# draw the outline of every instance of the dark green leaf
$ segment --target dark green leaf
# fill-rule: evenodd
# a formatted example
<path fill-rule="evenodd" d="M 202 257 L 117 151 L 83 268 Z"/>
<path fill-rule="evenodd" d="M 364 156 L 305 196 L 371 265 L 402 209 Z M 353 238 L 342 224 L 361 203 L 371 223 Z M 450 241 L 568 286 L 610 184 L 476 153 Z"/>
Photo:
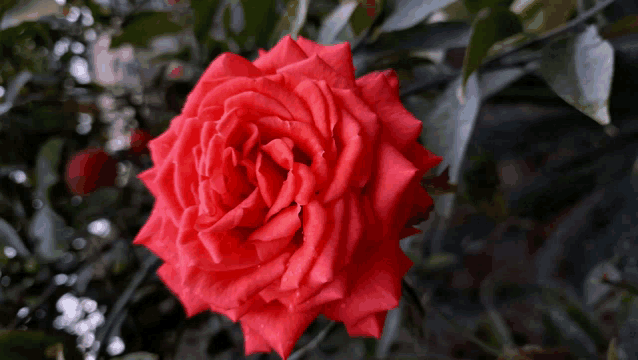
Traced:
<path fill-rule="evenodd" d="M 0 20 L 0 30 L 4 30 L 13 27 L 17 26 L 26 21 L 36 21 L 42 17 L 57 14 L 61 14 L 62 7 L 56 1 L 44 0 L 25 0 L 8 9 L 1 5 L 0 6 L 0 11 L 6 9 Z M 13 3 L 13 1 L 9 1 L 9 5 Z M 5 0 L 1 2 L 6 2 Z"/>
<path fill-rule="evenodd" d="M 22 257 L 26 257 L 30 256 L 30 253 L 17 232 L 8 222 L 1 218 L 0 219 L 0 239 L 4 244 L 4 245 L 13 247 L 16 250 L 18 255 Z"/>
<path fill-rule="evenodd" d="M 470 26 L 462 22 L 444 22 L 417 26 L 405 30 L 382 34 L 370 45 L 362 46 L 360 52 L 373 53 L 382 53 L 386 51 L 425 49 L 442 49 L 464 47 L 469 43 L 470 35 Z"/>
<path fill-rule="evenodd" d="M 468 11 L 472 13 L 477 13 L 482 9 L 487 7 L 491 8 L 499 6 L 503 6 L 508 7 L 515 1 L 513 0 L 463 0 L 464 4 Z"/>
<path fill-rule="evenodd" d="M 485 8 L 478 15 L 473 24 L 471 38 L 465 54 L 462 73 L 463 73 L 463 84 L 466 84 L 467 80 L 471 74 L 479 68 L 488 52 L 491 47 L 496 43 L 522 31 L 522 26 L 518 16 L 505 7 Z"/>
<path fill-rule="evenodd" d="M 191 1 L 191 8 L 193 9 L 194 17 L 194 23 L 193 27 L 195 35 L 200 42 L 204 42 L 207 37 L 212 25 L 215 13 L 219 5 L 219 0 L 200 0 L 198 1 Z"/>
<path fill-rule="evenodd" d="M 267 47 L 269 39 L 277 22 L 276 4 L 276 0 L 262 0 L 258 1 L 250 0 L 242 0 L 241 3 L 243 7 L 244 19 L 244 30 L 237 36 L 237 40 L 244 49 L 250 50 L 254 47 Z"/>
<path fill-rule="evenodd" d="M 610 118 L 608 106 L 614 67 L 614 50 L 609 42 L 602 39 L 598 34 L 596 26 L 591 25 L 582 33 L 576 36 L 559 40 L 547 46 L 544 50 L 540 70 L 541 74 L 554 92 L 567 102 L 602 125 L 610 124 Z"/>
<path fill-rule="evenodd" d="M 120 35 L 113 37 L 111 43 L 111 47 L 117 47 L 125 43 L 140 47 L 146 46 L 151 39 L 157 36 L 181 31 L 182 29 L 179 25 L 170 20 L 170 13 L 164 12 L 143 12 L 133 15 L 123 29 Z"/>
<path fill-rule="evenodd" d="M 269 42 L 270 47 L 277 43 L 279 39 L 288 34 L 290 34 L 295 40 L 300 32 L 306 20 L 310 0 L 289 0 L 287 6 L 286 10 L 279 20 L 275 29 Z"/>
<path fill-rule="evenodd" d="M 579 327 L 577 323 L 572 320 L 564 310 L 558 307 L 551 307 L 548 311 L 549 318 L 555 327 L 560 331 L 560 335 L 576 355 L 587 358 L 591 356 L 596 356 L 596 347 L 592 339 Z"/>
<path fill-rule="evenodd" d="M 45 198 L 48 197 L 47 190 L 59 180 L 57 173 L 58 166 L 60 161 L 61 151 L 64 144 L 64 139 L 59 137 L 54 137 L 47 141 L 40 149 L 36 161 L 36 183 L 38 195 Z"/>
<path fill-rule="evenodd" d="M 39 331 L 23 331 L 5 331 L 0 333 L 0 352 L 3 360 L 45 359 L 49 358 L 54 359 L 58 359 L 63 358 L 69 360 L 78 360 L 83 358 L 76 348 L 72 337 L 68 336 L 54 335 Z"/>
<path fill-rule="evenodd" d="M 461 98 L 461 79 L 452 82 L 442 94 L 431 104 L 416 97 L 406 99 L 406 107 L 424 122 L 422 137 L 423 143 L 426 147 L 445 159 L 441 165 L 442 169 L 449 166 L 450 183 L 458 183 L 461 163 L 469 140 L 471 135 L 479 108 L 481 96 L 477 76 L 472 76 L 468 82 L 465 98 Z"/>
<path fill-rule="evenodd" d="M 350 18 L 359 4 L 356 0 L 351 0 L 342 3 L 333 10 L 324 20 L 321 26 L 317 40 L 318 43 L 327 45 L 335 43 L 338 35 L 348 24 Z"/>
<path fill-rule="evenodd" d="M 448 5 L 456 0 L 433 0 L 429 1 L 417 0 L 396 0 L 394 10 L 385 20 L 380 27 L 378 31 L 385 32 L 390 32 L 400 30 L 404 30 L 416 25 L 423 21 L 426 17 L 435 11 Z"/>
<path fill-rule="evenodd" d="M 62 244 L 63 237 L 62 235 L 65 225 L 64 219 L 52 209 L 48 203 L 45 203 L 43 207 L 37 211 L 30 223 L 29 232 L 30 236 L 39 242 L 35 250 L 37 254 L 43 261 L 48 262 L 54 261 L 58 259 L 63 255 Z"/>
<path fill-rule="evenodd" d="M 522 77 L 527 74 L 530 70 L 524 67 L 517 67 L 513 68 L 509 68 L 496 70 L 482 73 L 480 77 L 480 90 L 484 100 L 498 93 L 509 86 Z"/>

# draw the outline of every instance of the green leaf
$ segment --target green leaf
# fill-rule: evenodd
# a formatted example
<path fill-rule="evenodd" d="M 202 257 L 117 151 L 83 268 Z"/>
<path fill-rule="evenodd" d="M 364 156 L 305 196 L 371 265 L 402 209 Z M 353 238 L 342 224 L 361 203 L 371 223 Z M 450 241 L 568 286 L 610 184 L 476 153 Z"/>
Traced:
<path fill-rule="evenodd" d="M 513 68 L 500 69 L 480 74 L 480 85 L 481 93 L 484 99 L 490 98 L 503 90 L 528 73 L 529 73 L 530 69 L 526 67 L 517 67 Z"/>
<path fill-rule="evenodd" d="M 276 0 L 262 0 L 258 1 L 252 0 L 242 0 L 241 3 L 243 7 L 245 27 L 241 33 L 237 36 L 237 40 L 244 49 L 251 50 L 255 47 L 267 47 L 269 39 L 277 22 L 276 4 Z"/>
<path fill-rule="evenodd" d="M 148 352 L 140 351 L 138 352 L 130 353 L 126 355 L 121 357 L 113 358 L 113 360 L 159 360 L 159 355 Z"/>
<path fill-rule="evenodd" d="M 548 310 L 548 315 L 550 320 L 553 324 L 560 332 L 561 337 L 564 341 L 577 356 L 586 358 L 595 357 L 597 352 L 595 343 L 581 327 L 573 320 L 569 316 L 561 307 L 550 307 Z"/>
<path fill-rule="evenodd" d="M 62 6 L 58 4 L 55 0 L 25 0 L 7 10 L 4 5 L 0 5 L 0 11 L 5 10 L 0 19 L 0 30 L 4 30 L 13 27 L 17 26 L 26 21 L 36 21 L 42 17 L 57 14 L 61 14 Z M 16 2 L 10 1 L 9 5 Z M 4 4 L 5 0 L 2 1 Z"/>
<path fill-rule="evenodd" d="M 406 99 L 405 105 L 415 116 L 423 121 L 423 129 L 421 137 L 422 143 L 429 149 L 445 159 L 438 167 L 444 169 L 449 166 L 450 178 L 450 183 L 456 184 L 459 180 L 461 167 L 469 140 L 472 133 L 480 105 L 481 94 L 477 75 L 472 75 L 466 85 L 467 90 L 463 92 L 461 77 L 450 83 L 444 92 L 432 103 L 416 96 L 411 97 Z M 451 216 L 455 198 L 455 194 L 445 194 L 437 197 L 435 204 L 437 214 L 447 218 Z"/>
<path fill-rule="evenodd" d="M 288 34 L 289 34 L 295 39 L 297 38 L 305 22 L 308 11 L 310 0 L 289 0 L 285 11 L 277 24 L 269 42 L 270 47 L 277 43 L 279 39 Z"/>
<path fill-rule="evenodd" d="M 317 40 L 318 43 L 326 45 L 334 44 L 339 34 L 348 24 L 350 18 L 359 4 L 356 0 L 352 0 L 342 3 L 333 10 L 322 23 Z"/>
<path fill-rule="evenodd" d="M 544 49 L 540 70 L 542 76 L 556 94 L 568 103 L 600 124 L 605 125 L 610 124 L 610 118 L 608 106 L 614 67 L 614 51 L 610 43 L 599 36 L 595 25 L 590 25 L 585 31 L 573 37 L 559 40 L 549 45 Z"/>
<path fill-rule="evenodd" d="M 207 38 L 213 22 L 214 16 L 219 4 L 219 0 L 201 0 L 197 1 L 190 1 L 194 16 L 194 21 L 193 28 L 195 35 L 200 42 L 204 42 Z"/>
<path fill-rule="evenodd" d="M 491 8 L 499 6 L 503 6 L 508 7 L 515 1 L 513 0 L 464 0 L 463 2 L 466 8 L 469 12 L 474 14 L 478 12 L 482 9 L 487 7 Z"/>
<path fill-rule="evenodd" d="M 7 246 L 11 246 L 16 250 L 18 255 L 25 258 L 31 255 L 27 248 L 17 232 L 8 222 L 1 218 L 0 219 L 0 242 Z"/>
<path fill-rule="evenodd" d="M 75 360 L 84 358 L 76 348 L 71 336 L 54 335 L 39 331 L 28 331 L 16 330 L 0 332 L 0 352 L 3 360 L 45 359 L 60 359 Z"/>
<path fill-rule="evenodd" d="M 57 260 L 63 255 L 62 244 L 63 237 L 62 235 L 65 225 L 64 219 L 52 209 L 48 203 L 45 203 L 43 207 L 38 210 L 31 221 L 29 228 L 29 233 L 31 237 L 38 240 L 38 244 L 35 251 L 39 258 L 46 262 L 51 262 Z"/>
<path fill-rule="evenodd" d="M 132 16 L 128 23 L 124 27 L 120 35 L 113 37 L 111 43 L 111 47 L 117 47 L 127 42 L 133 46 L 142 47 L 146 46 L 151 39 L 157 36 L 170 33 L 175 33 L 181 31 L 182 27 L 170 20 L 170 13 L 164 12 L 140 12 Z"/>
<path fill-rule="evenodd" d="M 389 32 L 407 29 L 416 25 L 423 21 L 426 17 L 435 11 L 447 6 L 456 0 L 433 0 L 429 1 L 417 0 L 396 0 L 394 10 L 385 20 L 382 24 L 379 29 L 380 32 Z"/>
<path fill-rule="evenodd" d="M 513 13 L 508 9 L 504 7 L 497 7 L 495 8 L 486 8 L 480 11 L 472 26 L 472 33 L 468 47 L 466 49 L 462 71 L 463 77 L 463 84 L 465 85 L 470 75 L 479 68 L 491 47 L 496 43 L 522 31 L 522 26 L 517 15 Z"/>
<path fill-rule="evenodd" d="M 36 182 L 38 195 L 43 197 L 46 199 L 48 196 L 47 191 L 52 185 L 56 184 L 59 179 L 57 170 L 59 165 L 62 148 L 65 140 L 59 137 L 54 137 L 49 140 L 40 148 L 36 161 Z"/>

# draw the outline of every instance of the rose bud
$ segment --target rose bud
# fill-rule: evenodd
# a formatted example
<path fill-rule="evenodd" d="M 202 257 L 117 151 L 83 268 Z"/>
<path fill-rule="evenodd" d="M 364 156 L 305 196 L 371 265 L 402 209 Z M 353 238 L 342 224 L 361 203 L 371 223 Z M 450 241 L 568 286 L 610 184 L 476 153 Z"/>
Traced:
<path fill-rule="evenodd" d="M 152 139 L 151 135 L 146 131 L 142 129 L 136 129 L 132 131 L 130 141 L 130 149 L 131 153 L 138 155 L 148 153 L 147 143 Z"/>
<path fill-rule="evenodd" d="M 404 108 L 400 100 L 398 78 L 392 70 L 371 73 L 356 80 L 349 43 L 324 46 L 299 36 L 297 41 L 286 35 L 271 51 L 262 51 L 254 62 L 228 52 L 214 59 L 190 93 L 180 115 L 173 119 L 168 130 L 148 143 L 154 166 L 138 175 L 156 199 L 152 213 L 134 241 L 145 246 L 165 261 L 157 274 L 182 303 L 189 316 L 211 309 L 241 323 L 247 354 L 274 350 L 286 359 L 308 325 L 320 314 L 344 324 L 350 336 L 380 336 L 387 312 L 400 304 L 401 280 L 412 264 L 399 246 L 399 240 L 418 231 L 408 222 L 416 216 L 424 218 L 434 201 L 420 185 L 421 177 L 442 160 L 417 142 L 423 124 Z"/>
<path fill-rule="evenodd" d="M 101 187 L 114 185 L 117 175 L 117 161 L 100 148 L 88 148 L 73 155 L 67 165 L 66 174 L 66 182 L 71 192 L 77 195 L 86 195 L 96 190 Z"/>

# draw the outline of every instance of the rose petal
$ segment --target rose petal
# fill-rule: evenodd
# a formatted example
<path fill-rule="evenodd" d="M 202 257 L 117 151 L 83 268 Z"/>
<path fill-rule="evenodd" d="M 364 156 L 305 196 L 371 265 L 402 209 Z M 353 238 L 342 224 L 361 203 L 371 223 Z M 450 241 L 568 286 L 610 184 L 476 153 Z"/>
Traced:
<path fill-rule="evenodd" d="M 283 209 L 291 204 L 294 199 L 295 195 L 297 191 L 297 183 L 296 178 L 293 171 L 289 171 L 286 179 L 283 183 L 281 188 L 272 206 L 268 212 L 266 216 L 266 221 L 269 221 L 270 218 L 281 211 Z"/>
<path fill-rule="evenodd" d="M 207 230 L 217 232 L 226 231 L 239 226 L 253 226 L 263 221 L 266 213 L 265 205 L 260 195 L 258 189 L 255 189 L 241 204 L 227 213 L 218 221 Z"/>
<path fill-rule="evenodd" d="M 224 103 L 224 108 L 227 115 L 232 109 L 241 109 L 252 114 L 256 114 L 264 116 L 270 115 L 292 120 L 293 116 L 281 103 L 271 97 L 259 93 L 255 91 L 247 91 L 228 97 Z"/>
<path fill-rule="evenodd" d="M 148 145 L 147 145 L 150 151 L 152 161 L 156 167 L 162 166 L 164 162 L 171 150 L 173 146 L 177 139 L 177 135 L 168 129 L 167 131 L 149 141 Z"/>
<path fill-rule="evenodd" d="M 333 68 L 317 55 L 312 55 L 307 59 L 291 64 L 281 68 L 277 69 L 277 73 L 288 75 L 290 80 L 295 81 L 290 85 L 295 88 L 299 83 L 305 79 L 321 80 L 326 81 L 329 86 L 335 88 L 342 88 L 347 89 L 355 87 L 354 76 L 344 76 L 333 69 Z"/>
<path fill-rule="evenodd" d="M 197 114 L 197 108 L 203 97 L 210 90 L 210 86 L 205 86 L 218 78 L 229 77 L 256 77 L 262 75 L 262 72 L 246 59 L 238 55 L 231 53 L 223 53 L 216 58 L 208 67 L 192 91 L 187 98 L 186 102 L 182 111 L 186 116 L 193 116 Z"/>
<path fill-rule="evenodd" d="M 255 123 L 260 129 L 262 134 L 273 137 L 287 137 L 293 140 L 295 144 L 311 158 L 324 151 L 323 140 L 321 136 L 313 126 L 305 123 L 293 121 L 286 121 L 276 117 L 263 117 L 256 120 Z"/>
<path fill-rule="evenodd" d="M 158 188 L 158 196 L 165 205 L 168 214 L 173 223 L 178 224 L 180 221 L 183 209 L 175 192 L 175 185 L 174 181 L 175 171 L 175 163 L 171 162 L 166 162 L 160 170 L 153 184 Z"/>
<path fill-rule="evenodd" d="M 357 79 L 357 84 L 360 87 L 364 100 L 374 109 L 383 125 L 382 136 L 387 138 L 389 142 L 396 146 L 399 150 L 403 150 L 407 146 L 413 144 L 421 133 L 422 123 L 417 119 L 408 111 L 404 107 L 383 74 L 378 72 L 374 72 Z"/>
<path fill-rule="evenodd" d="M 208 309 L 208 304 L 202 299 L 196 296 L 190 288 L 181 286 L 181 276 L 170 263 L 165 263 L 157 270 L 157 274 L 163 282 L 164 282 L 171 292 L 175 294 L 183 305 L 185 309 L 187 316 L 191 317 Z"/>
<path fill-rule="evenodd" d="M 383 311 L 368 316 L 364 318 L 357 323 L 356 324 L 347 326 L 348 334 L 352 337 L 358 337 L 371 336 L 376 338 L 380 338 L 384 325 L 387 311 Z"/>
<path fill-rule="evenodd" d="M 279 298 L 279 301 L 288 307 L 289 309 L 297 311 L 308 311 L 319 307 L 330 302 L 342 299 L 347 295 L 347 282 L 345 273 L 342 273 L 332 281 L 318 288 L 315 288 L 311 286 L 303 287 L 286 297 Z"/>
<path fill-rule="evenodd" d="M 251 152 L 255 149 L 258 148 L 259 140 L 260 133 L 258 128 L 254 123 L 249 123 L 245 125 L 245 130 L 248 134 L 248 138 L 242 146 L 242 154 L 244 158 L 249 157 Z"/>
<path fill-rule="evenodd" d="M 347 42 L 341 44 L 337 44 L 329 46 L 325 46 L 317 44 L 300 36 L 297 39 L 297 43 L 309 57 L 316 54 L 327 63 L 344 78 L 352 79 L 353 82 L 355 73 L 350 44 Z"/>
<path fill-rule="evenodd" d="M 197 206 L 187 208 L 182 217 L 177 238 L 176 239 L 176 246 L 180 264 L 187 267 L 196 266 L 203 267 L 212 262 L 211 256 L 199 240 L 194 226 L 197 218 Z"/>
<path fill-rule="evenodd" d="M 315 81 L 307 80 L 302 81 L 295 87 L 294 91 L 308 106 L 311 112 L 314 125 L 324 138 L 327 140 L 331 138 L 331 131 L 329 127 L 328 116 L 328 104 L 321 90 Z"/>
<path fill-rule="evenodd" d="M 141 180 L 155 198 L 159 198 L 159 188 L 155 184 L 155 180 L 157 176 L 158 172 L 158 167 L 154 167 L 139 173 L 137 177 Z"/>
<path fill-rule="evenodd" d="M 286 271 L 282 277 L 281 284 L 281 290 L 289 290 L 298 288 L 302 280 L 314 263 L 314 259 L 318 256 L 318 252 L 324 238 L 324 234 L 327 224 L 327 215 L 326 211 L 318 201 L 314 200 L 304 207 L 303 220 L 303 243 L 301 247 L 293 253 L 290 260 Z"/>
<path fill-rule="evenodd" d="M 239 307 L 251 297 L 282 275 L 285 269 L 285 264 L 291 255 L 288 251 L 268 262 L 262 263 L 259 267 L 255 267 L 239 270 L 212 272 L 206 271 L 196 267 L 188 268 L 184 278 L 184 286 L 193 289 L 198 296 L 208 301 L 214 306 L 227 309 Z"/>
<path fill-rule="evenodd" d="M 306 56 L 304 52 L 289 35 L 285 35 L 269 52 L 265 53 L 253 62 L 253 65 L 262 70 L 262 72 L 270 74 L 276 72 L 276 70 L 289 64 L 304 60 Z"/>
<path fill-rule="evenodd" d="M 371 189 L 372 199 L 372 205 L 378 218 L 382 224 L 383 236 L 387 236 L 389 231 L 393 228 L 394 222 L 394 215 L 400 205 L 400 200 L 406 189 L 414 179 L 418 171 L 398 150 L 388 143 L 381 143 L 376 161 L 377 175 Z"/>
<path fill-rule="evenodd" d="M 317 315 L 317 311 L 297 312 L 290 312 L 282 305 L 276 302 L 266 304 L 266 305 L 257 311 L 252 311 L 243 316 L 240 320 L 243 326 L 249 327 L 261 335 L 264 340 L 284 359 L 288 357 L 294 347 L 297 340 Z"/>
<path fill-rule="evenodd" d="M 329 223 L 330 231 L 326 240 L 325 244 L 308 275 L 309 280 L 311 284 L 322 284 L 332 280 L 342 265 L 339 260 L 343 259 L 344 253 L 344 243 L 342 237 L 342 232 L 345 215 L 345 203 L 342 197 L 334 202 L 332 206 Z"/>
<path fill-rule="evenodd" d="M 356 248 L 364 234 L 364 221 L 363 214 L 359 200 L 355 194 L 350 191 L 345 197 L 347 200 L 347 209 L 348 219 L 346 231 L 346 243 L 345 247 L 346 251 L 344 262 L 345 264 L 349 264 Z"/>
<path fill-rule="evenodd" d="M 269 353 L 272 349 L 268 343 L 258 332 L 247 326 L 242 323 L 242 330 L 244 337 L 244 341 L 245 353 L 247 356 L 254 353 L 261 352 Z"/>
<path fill-rule="evenodd" d="M 294 159 L 293 157 L 292 146 L 290 146 L 285 142 L 281 139 L 277 138 L 272 140 L 268 144 L 261 146 L 261 149 L 270 156 L 271 159 L 281 167 L 287 170 L 291 170 L 293 166 Z"/>
<path fill-rule="evenodd" d="M 306 205 L 310 202 L 314 195 L 315 188 L 316 182 L 315 177 L 310 168 L 303 164 L 299 163 L 295 163 L 293 169 L 293 173 L 295 174 L 295 178 L 297 182 L 297 187 L 296 185 L 297 192 L 294 199 L 298 204 L 302 205 Z"/>
<path fill-rule="evenodd" d="M 348 326 L 354 325 L 370 314 L 395 308 L 398 304 L 401 294 L 401 279 L 412 263 L 403 253 L 399 246 L 397 241 L 385 241 L 369 251 L 361 253 L 361 257 L 357 259 L 357 263 L 353 263 L 348 269 L 344 270 L 353 275 L 360 274 L 358 278 L 352 280 L 354 286 L 349 293 L 348 297 L 325 306 L 324 314 L 334 320 L 343 322 Z"/>
<path fill-rule="evenodd" d="M 256 229 L 248 238 L 249 241 L 268 241 L 276 239 L 292 237 L 301 226 L 301 221 L 299 218 L 299 214 L 301 210 L 301 205 L 293 205 L 279 212 L 279 213 L 262 226 Z"/>
<path fill-rule="evenodd" d="M 281 189 L 284 179 L 277 169 L 275 164 L 268 158 L 259 153 L 257 157 L 256 168 L 256 177 L 258 184 L 258 189 L 265 203 L 270 207 L 272 206 L 280 189 Z"/>
<path fill-rule="evenodd" d="M 343 143 L 344 147 L 337 160 L 332 181 L 322 196 L 324 203 L 330 202 L 343 194 L 350 184 L 355 170 L 361 160 L 363 153 L 363 140 L 360 135 L 361 127 L 349 114 L 344 112 L 342 117 L 342 121 L 337 126 L 340 139 Z"/>

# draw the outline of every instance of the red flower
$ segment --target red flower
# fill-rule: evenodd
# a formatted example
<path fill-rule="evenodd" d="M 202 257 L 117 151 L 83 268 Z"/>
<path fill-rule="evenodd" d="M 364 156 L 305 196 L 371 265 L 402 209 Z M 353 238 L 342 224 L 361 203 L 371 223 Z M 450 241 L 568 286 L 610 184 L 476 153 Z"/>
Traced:
<path fill-rule="evenodd" d="M 116 160 L 99 148 L 88 148 L 75 154 L 70 160 L 67 165 L 66 174 L 66 182 L 71 192 L 77 195 L 86 195 L 104 186 L 114 186 L 117 174 Z"/>
<path fill-rule="evenodd" d="M 132 131 L 130 141 L 130 150 L 135 154 L 139 154 L 148 153 L 147 143 L 152 139 L 150 134 L 144 130 L 140 129 L 136 129 Z"/>
<path fill-rule="evenodd" d="M 148 143 L 154 167 L 138 175 L 157 199 L 153 212 L 135 239 L 166 261 L 157 273 L 180 299 L 190 316 L 209 309 L 241 322 L 245 338 L 246 353 L 275 350 L 285 359 L 304 330 L 320 314 L 344 323 L 351 336 L 380 336 L 387 311 L 397 306 L 401 293 L 401 279 L 412 264 L 399 247 L 400 238 L 418 232 L 405 224 L 414 215 L 424 215 L 433 202 L 419 182 L 423 174 L 442 160 L 416 143 L 423 125 L 400 104 L 397 77 L 393 71 L 375 72 L 355 80 L 349 43 L 325 47 L 301 37 L 296 41 L 286 36 L 269 52 L 262 51 L 253 63 L 231 53 L 222 54 L 210 65 L 188 97 L 181 114 L 172 120 L 169 130 Z"/>

